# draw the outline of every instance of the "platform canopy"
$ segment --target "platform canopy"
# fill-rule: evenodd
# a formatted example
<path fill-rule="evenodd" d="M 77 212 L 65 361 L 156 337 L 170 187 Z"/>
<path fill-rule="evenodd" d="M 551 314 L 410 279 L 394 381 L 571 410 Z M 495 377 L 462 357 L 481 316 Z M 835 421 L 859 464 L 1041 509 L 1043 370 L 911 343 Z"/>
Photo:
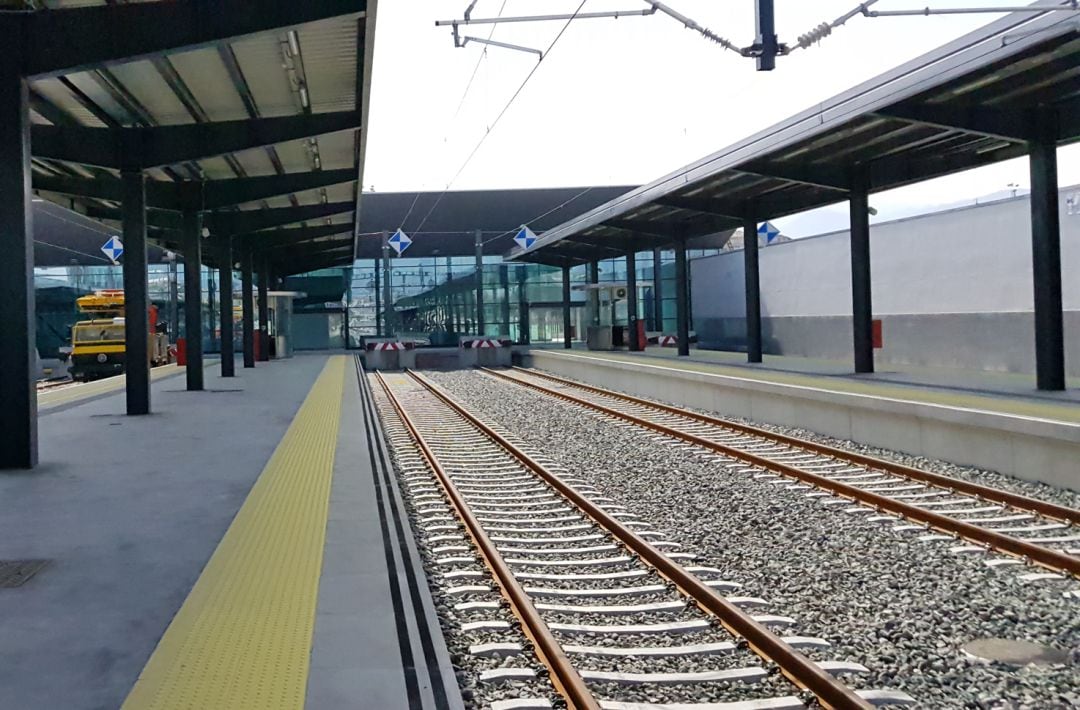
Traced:
<path fill-rule="evenodd" d="M 1028 154 L 1031 144 L 1049 139 L 1064 144 L 1080 139 L 1080 28 L 1074 13 L 1013 13 L 741 141 L 633 191 L 580 214 L 547 231 L 528 249 L 514 248 L 507 257 L 557 265 L 580 263 L 663 245 L 755 221 L 776 218 L 846 200 L 856 181 L 873 192 L 893 188 Z"/>
<path fill-rule="evenodd" d="M 305 0 L 299 3 L 254 0 L 170 0 L 158 2 L 27 0 L 24 12 L 7 13 L 24 37 L 49 39 L 28 42 L 21 48 L 22 74 L 28 77 L 31 116 L 32 186 L 36 194 L 117 229 L 121 215 L 122 171 L 143 170 L 147 177 L 148 235 L 159 246 L 181 252 L 182 211 L 200 211 L 211 243 L 227 235 L 265 253 L 277 271 L 352 263 L 365 148 L 376 0 Z M 278 231 L 294 234 L 296 229 L 310 230 L 307 239 L 282 239 Z M 202 249 L 213 264 L 220 250 Z"/>
<path fill-rule="evenodd" d="M 633 190 L 636 186 L 598 186 L 588 187 L 427 192 L 365 193 L 360 217 L 357 258 L 377 258 L 381 253 L 383 229 L 391 234 L 400 227 L 413 241 L 406 253 L 406 257 L 466 256 L 475 254 L 476 231 L 480 229 L 484 254 L 503 254 L 514 245 L 513 238 L 525 223 L 535 232 L 551 228 L 577 215 Z"/>

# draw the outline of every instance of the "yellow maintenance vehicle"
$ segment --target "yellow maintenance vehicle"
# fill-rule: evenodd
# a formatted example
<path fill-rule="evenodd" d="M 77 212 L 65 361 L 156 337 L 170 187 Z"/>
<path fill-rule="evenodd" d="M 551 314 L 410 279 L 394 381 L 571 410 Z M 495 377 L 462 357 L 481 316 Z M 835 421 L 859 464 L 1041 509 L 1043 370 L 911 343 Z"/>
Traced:
<path fill-rule="evenodd" d="M 125 345 L 124 292 L 120 290 L 100 290 L 75 300 L 79 311 L 96 317 L 91 320 L 79 321 L 72 328 L 72 348 L 69 372 L 73 380 L 89 380 L 123 373 L 125 369 Z M 151 366 L 155 366 L 169 363 L 172 359 L 167 333 L 159 332 L 157 307 L 150 304 L 148 313 L 150 329 L 147 335 Z"/>

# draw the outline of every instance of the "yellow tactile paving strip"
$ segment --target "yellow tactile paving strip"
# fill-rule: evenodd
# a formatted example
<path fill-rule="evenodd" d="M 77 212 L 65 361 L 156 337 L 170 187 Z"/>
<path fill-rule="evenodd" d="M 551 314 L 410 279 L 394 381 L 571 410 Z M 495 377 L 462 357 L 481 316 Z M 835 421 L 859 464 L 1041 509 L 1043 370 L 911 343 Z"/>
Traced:
<path fill-rule="evenodd" d="M 329 498 L 347 359 L 338 355 L 329 360 L 177 615 L 169 626 L 122 707 L 126 710 L 173 709 L 270 710 L 301 709 L 304 703 L 329 504 Z"/>
<path fill-rule="evenodd" d="M 618 361 L 623 363 L 725 376 L 739 379 L 792 385 L 837 392 L 867 395 L 905 401 L 1016 415 L 1071 423 L 1080 422 L 1080 407 L 1070 402 L 1060 403 L 947 391 L 928 386 L 924 388 L 898 385 L 881 382 L 857 381 L 839 378 L 762 370 L 750 370 L 740 367 L 694 360 L 673 362 L 673 358 L 664 356 L 634 355 L 607 352 L 599 353 L 574 351 L 568 354 L 538 350 L 545 354 Z"/>
<path fill-rule="evenodd" d="M 124 374 L 111 377 L 62 387 L 53 391 L 43 391 L 38 394 L 38 410 L 44 410 L 83 399 L 117 391 L 124 389 L 126 380 Z M 150 373 L 151 381 L 155 381 L 162 378 L 183 373 L 186 368 L 173 364 L 152 368 Z"/>

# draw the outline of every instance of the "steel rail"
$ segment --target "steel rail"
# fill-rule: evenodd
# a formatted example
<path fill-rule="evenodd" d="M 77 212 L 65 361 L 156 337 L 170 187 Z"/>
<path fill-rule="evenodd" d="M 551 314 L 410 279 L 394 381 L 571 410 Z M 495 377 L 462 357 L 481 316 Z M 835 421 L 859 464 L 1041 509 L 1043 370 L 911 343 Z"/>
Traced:
<path fill-rule="evenodd" d="M 738 459 L 759 467 L 770 470 L 861 503 L 922 523 L 942 532 L 1025 559 L 1051 570 L 1068 573 L 1080 579 L 1080 558 L 968 523 L 838 481 L 780 462 L 713 441 L 700 436 L 630 414 L 534 383 L 528 382 L 485 368 L 485 372 L 504 380 L 550 395 L 712 450 L 730 458 Z"/>
<path fill-rule="evenodd" d="M 728 600 L 550 471 L 474 415 L 433 382 L 411 370 L 406 370 L 409 375 L 546 482 L 675 585 L 700 608 L 716 617 L 729 632 L 746 640 L 750 648 L 761 658 L 776 665 L 784 675 L 796 685 L 813 693 L 824 707 L 839 710 L 854 708 L 865 710 L 874 706 L 846 685 L 788 644 L 766 627 Z"/>
<path fill-rule="evenodd" d="M 1080 510 L 1061 505 L 915 468 L 910 466 L 771 431 L 745 424 L 730 421 L 700 413 L 559 377 L 545 372 L 516 367 L 514 369 L 536 377 L 684 417 L 708 424 L 768 439 L 780 443 L 851 462 L 940 487 L 958 493 L 963 493 L 985 500 L 1003 504 L 1074 525 L 1080 524 Z M 490 374 L 501 374 L 496 371 L 484 368 Z"/>
<path fill-rule="evenodd" d="M 560 644 L 547 626 L 521 586 L 440 463 L 429 445 L 379 372 L 374 373 L 394 409 L 413 438 L 451 503 L 483 558 L 485 564 L 495 577 L 514 614 L 520 619 L 524 631 L 533 643 L 540 661 L 549 669 L 551 682 L 573 710 L 599 710 L 599 704 L 565 654 Z"/>

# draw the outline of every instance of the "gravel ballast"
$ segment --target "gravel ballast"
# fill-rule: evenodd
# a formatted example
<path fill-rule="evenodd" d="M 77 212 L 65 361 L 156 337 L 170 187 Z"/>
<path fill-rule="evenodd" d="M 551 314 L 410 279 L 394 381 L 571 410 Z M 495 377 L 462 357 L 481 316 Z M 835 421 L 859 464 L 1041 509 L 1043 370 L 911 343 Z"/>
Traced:
<path fill-rule="evenodd" d="M 700 557 L 694 563 L 718 567 L 726 578 L 743 584 L 738 593 L 766 598 L 769 612 L 795 617 L 798 624 L 784 633 L 823 636 L 833 644 L 828 657 L 861 662 L 871 670 L 858 687 L 904 689 L 925 708 L 1062 708 L 1080 705 L 1080 602 L 1062 595 L 1078 585 L 1070 581 L 1020 582 L 1021 566 L 986 567 L 987 554 L 954 554 L 955 541 L 919 541 L 919 531 L 894 531 L 890 522 L 867 522 L 864 515 L 841 512 L 849 506 L 833 506 L 768 479 L 737 471 L 746 467 L 692 446 L 674 444 L 636 427 L 617 426 L 608 418 L 478 373 L 438 373 L 431 377 L 488 422 L 513 433 L 515 438 L 595 486 L 602 493 Z M 967 642 L 986 637 L 1027 640 L 1068 653 L 1065 665 L 1020 667 L 974 661 L 960 650 Z M 818 437 L 828 443 L 997 486 L 1075 506 L 1074 495 L 984 472 L 959 472 L 961 468 Z M 804 435 L 795 429 L 771 427 L 786 434 Z"/>

